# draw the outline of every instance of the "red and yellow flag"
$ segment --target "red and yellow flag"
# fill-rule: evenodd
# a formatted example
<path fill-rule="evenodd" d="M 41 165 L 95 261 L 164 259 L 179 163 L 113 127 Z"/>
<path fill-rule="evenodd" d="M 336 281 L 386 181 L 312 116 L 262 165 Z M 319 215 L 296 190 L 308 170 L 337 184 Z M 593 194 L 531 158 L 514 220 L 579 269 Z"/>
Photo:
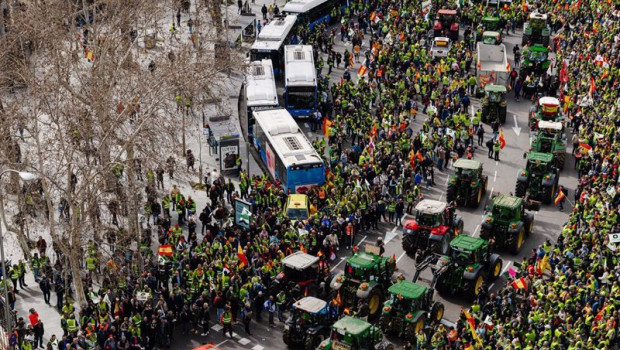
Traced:
<path fill-rule="evenodd" d="M 328 119 L 324 117 L 323 122 L 323 134 L 327 137 L 331 136 L 330 135 L 330 128 L 334 123 Z"/>
<path fill-rule="evenodd" d="M 365 65 L 361 65 L 357 72 L 358 76 L 363 76 L 367 73 L 368 69 Z"/>
<path fill-rule="evenodd" d="M 240 245 L 240 242 L 238 242 L 237 253 L 237 257 L 239 258 L 240 264 L 239 262 L 239 267 L 242 268 L 249 265 L 247 258 L 243 250 Z"/>
<path fill-rule="evenodd" d="M 513 281 L 511 285 L 516 289 L 525 289 L 527 288 L 527 284 L 525 279 L 522 277 L 518 279 L 514 281 Z"/>
<path fill-rule="evenodd" d="M 555 204 L 557 205 L 561 200 L 565 198 L 565 195 L 563 191 L 559 191 L 558 195 L 557 196 L 554 201 Z"/>
<path fill-rule="evenodd" d="M 594 83 L 594 79 L 592 76 L 591 78 L 589 91 L 589 95 L 592 96 L 592 95 L 596 89 L 595 82 Z"/>
<path fill-rule="evenodd" d="M 172 256 L 173 254 L 173 246 L 171 245 L 161 245 L 158 249 L 158 255 L 163 256 Z"/>
<path fill-rule="evenodd" d="M 500 130 L 499 135 L 500 149 L 504 149 L 504 148 L 506 145 L 506 141 L 504 135 L 503 130 Z"/>

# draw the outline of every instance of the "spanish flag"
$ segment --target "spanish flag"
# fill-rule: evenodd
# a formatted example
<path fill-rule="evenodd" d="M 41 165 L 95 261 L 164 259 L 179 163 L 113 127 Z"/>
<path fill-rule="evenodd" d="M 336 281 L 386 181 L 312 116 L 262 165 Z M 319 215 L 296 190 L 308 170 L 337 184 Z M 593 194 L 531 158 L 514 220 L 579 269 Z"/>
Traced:
<path fill-rule="evenodd" d="M 504 148 L 506 145 L 506 139 L 505 141 L 503 130 L 500 130 L 499 135 L 500 149 L 504 149 Z"/>
<path fill-rule="evenodd" d="M 591 78 L 589 91 L 589 95 L 592 96 L 592 95 L 596 89 L 595 82 L 594 83 L 594 79 L 592 76 Z"/>
<path fill-rule="evenodd" d="M 526 0 L 523 0 L 522 2 L 522 6 L 523 12 L 527 12 L 528 10 L 528 8 Z"/>
<path fill-rule="evenodd" d="M 526 280 L 522 277 L 512 282 L 512 287 L 516 289 L 526 289 L 527 287 L 527 285 Z"/>
<path fill-rule="evenodd" d="M 583 148 L 586 152 L 590 152 L 592 149 L 592 148 L 589 144 L 581 142 L 579 143 L 579 147 Z"/>
<path fill-rule="evenodd" d="M 561 189 L 558 193 L 557 197 L 555 198 L 554 203 L 557 205 L 561 200 L 565 198 L 565 195 L 563 191 Z"/>
<path fill-rule="evenodd" d="M 477 333 L 476 332 L 476 327 L 474 318 L 471 315 L 466 309 L 462 309 L 463 314 L 466 318 L 468 324 L 472 335 L 472 337 L 476 342 L 481 343 L 481 341 Z"/>
<path fill-rule="evenodd" d="M 367 73 L 368 69 L 365 65 L 361 65 L 357 72 L 358 76 L 363 76 Z"/>
<path fill-rule="evenodd" d="M 328 119 L 324 117 L 323 122 L 323 134 L 327 137 L 331 136 L 330 135 L 330 128 L 334 123 Z"/>
<path fill-rule="evenodd" d="M 158 255 L 163 256 L 172 256 L 173 254 L 173 246 L 171 245 L 161 245 L 158 249 Z"/>
<path fill-rule="evenodd" d="M 373 11 L 370 15 L 370 21 L 374 21 L 376 18 L 376 12 Z"/>
<path fill-rule="evenodd" d="M 307 251 L 304 247 L 303 243 L 301 241 L 299 244 L 299 250 L 305 253 L 307 253 Z"/>
<path fill-rule="evenodd" d="M 238 257 L 240 262 L 239 267 L 242 268 L 249 265 L 247 258 L 243 250 L 240 245 L 240 242 L 238 242 L 237 253 L 237 257 Z"/>
<path fill-rule="evenodd" d="M 466 350 L 474 350 L 474 348 L 472 344 L 470 343 L 469 343 L 463 348 Z"/>
<path fill-rule="evenodd" d="M 341 306 L 342 306 L 342 301 L 341 296 L 339 290 L 335 299 L 334 297 L 334 300 L 333 300 L 336 305 Z"/>
<path fill-rule="evenodd" d="M 85 58 L 92 62 L 94 61 L 94 54 L 92 49 L 88 48 L 85 51 Z"/>

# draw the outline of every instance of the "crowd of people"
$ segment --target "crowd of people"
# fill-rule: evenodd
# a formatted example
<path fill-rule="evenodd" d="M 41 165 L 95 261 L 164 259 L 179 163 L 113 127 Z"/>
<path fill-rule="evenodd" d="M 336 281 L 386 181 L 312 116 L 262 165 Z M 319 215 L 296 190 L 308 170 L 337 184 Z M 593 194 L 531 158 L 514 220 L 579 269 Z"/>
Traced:
<path fill-rule="evenodd" d="M 242 172 L 237 185 L 214 170 L 203 179 L 208 203 L 202 208 L 174 184 L 163 195 L 163 169 L 147 185 L 146 217 L 138 262 L 119 249 L 103 260 L 91 241 L 84 257 L 87 304 L 75 308 L 70 284 L 65 287 L 59 265 L 52 268 L 43 253 L 31 267 L 48 303 L 51 289 L 56 291 L 62 332 L 43 345 L 43 324 L 33 308 L 26 321 L 22 316 L 9 336 L 13 349 L 138 349 L 169 348 L 178 333 L 208 338 L 211 324 L 220 323 L 229 336 L 233 322 L 241 322 L 249 335 L 252 323 L 268 317 L 270 327 L 282 316 L 295 296 L 270 288 L 284 257 L 300 249 L 321 258 L 321 281 L 329 285 L 329 265 L 335 251 L 353 247 L 360 231 L 378 228 L 380 221 L 400 224 L 399 219 L 424 197 L 423 191 L 435 185 L 435 172 L 449 168 L 454 159 L 480 157 L 473 138 L 481 147 L 486 136 L 488 152 L 499 160 L 498 125 L 482 126 L 479 112 L 470 112 L 471 99 L 477 88 L 471 64 L 475 59 L 471 35 L 453 44 L 446 59 L 433 59 L 428 55 L 433 16 L 417 1 L 353 1 L 343 14 L 334 13 L 339 24 L 300 29 L 300 39 L 314 46 L 316 52 L 327 56 L 327 69 L 321 56 L 316 60 L 323 93 L 316 124 L 323 123 L 325 137 L 313 142 L 328 164 L 326 184 L 311 191 L 312 215 L 308 220 L 293 222 L 281 212 L 288 195 L 279 181 Z M 574 194 L 574 208 L 556 243 L 544 243 L 511 272 L 508 279 L 523 282 L 508 285 L 496 294 L 482 293 L 471 308 L 472 319 L 463 315 L 455 330 L 432 324 L 413 344 L 404 344 L 407 349 L 460 349 L 468 347 L 491 349 L 608 349 L 618 345 L 619 270 L 615 245 L 609 243 L 608 233 L 618 232 L 618 123 L 614 113 L 620 106 L 615 90 L 620 70 L 618 13 L 611 2 L 584 0 L 571 3 L 547 0 L 529 4 L 514 3 L 496 9 L 460 1 L 461 22 L 471 34 L 484 14 L 500 15 L 506 35 L 514 32 L 532 10 L 548 12 L 557 37 L 552 46 L 562 67 L 558 93 L 575 135 L 575 160 L 580 182 Z M 242 198 L 252 204 L 253 221 L 249 230 L 233 225 L 234 198 Z M 25 266 L 18 264 L 9 273 L 15 294 L 23 283 Z M 330 75 L 344 61 L 342 81 L 330 81 Z M 363 62 L 357 82 L 352 79 L 351 63 Z M 334 47 L 335 39 L 352 45 L 340 54 Z M 414 131 L 413 122 L 421 118 L 421 130 Z M 452 2 L 441 7 L 456 7 Z"/>

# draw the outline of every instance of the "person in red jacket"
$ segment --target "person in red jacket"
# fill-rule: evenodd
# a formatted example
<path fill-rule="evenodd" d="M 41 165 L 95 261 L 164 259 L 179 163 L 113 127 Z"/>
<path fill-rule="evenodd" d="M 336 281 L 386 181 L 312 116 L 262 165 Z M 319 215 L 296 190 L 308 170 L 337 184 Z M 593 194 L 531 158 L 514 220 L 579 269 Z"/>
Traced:
<path fill-rule="evenodd" d="M 36 325 L 39 320 L 39 316 L 37 312 L 36 312 L 34 308 L 32 308 L 29 310 L 30 314 L 29 317 L 30 323 L 33 327 Z"/>

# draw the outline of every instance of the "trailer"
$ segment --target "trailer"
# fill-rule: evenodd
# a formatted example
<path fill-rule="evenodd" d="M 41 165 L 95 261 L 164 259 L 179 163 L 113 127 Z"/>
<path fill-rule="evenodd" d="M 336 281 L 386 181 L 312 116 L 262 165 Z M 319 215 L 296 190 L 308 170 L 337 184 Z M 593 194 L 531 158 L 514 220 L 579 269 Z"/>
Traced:
<path fill-rule="evenodd" d="M 477 84 L 477 94 L 482 94 L 486 85 L 490 84 L 507 86 L 510 72 L 511 70 L 507 57 L 505 44 L 492 45 L 479 42 L 477 45 L 477 63 L 476 68 Z"/>

